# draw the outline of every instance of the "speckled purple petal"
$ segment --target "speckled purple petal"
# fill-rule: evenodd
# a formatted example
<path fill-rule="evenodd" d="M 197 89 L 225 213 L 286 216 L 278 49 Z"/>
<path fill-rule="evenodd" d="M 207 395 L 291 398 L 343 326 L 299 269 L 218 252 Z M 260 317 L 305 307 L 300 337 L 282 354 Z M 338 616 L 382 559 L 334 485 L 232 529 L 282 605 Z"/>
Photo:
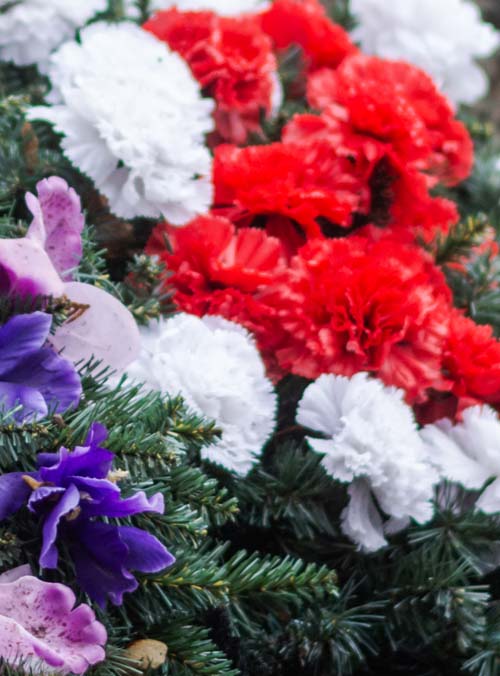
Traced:
<path fill-rule="evenodd" d="M 92 610 L 87 605 L 81 605 L 74 609 L 75 597 L 72 591 L 64 585 L 44 582 L 30 575 L 25 575 L 12 582 L 0 584 L 0 655 L 13 665 L 17 664 L 24 660 L 35 667 L 36 673 L 47 674 L 84 674 L 90 666 L 102 661 L 105 657 L 104 646 L 107 639 L 106 630 L 96 619 Z"/>
<path fill-rule="evenodd" d="M 81 234 L 84 226 L 84 217 L 82 211 L 80 198 L 74 190 L 61 178 L 54 176 L 40 181 L 37 185 L 37 196 L 27 192 L 26 199 L 27 205 L 34 217 L 26 237 L 40 242 L 50 258 L 56 270 L 65 281 L 70 281 L 71 275 L 70 270 L 78 265 L 81 259 L 83 250 Z"/>
<path fill-rule="evenodd" d="M 74 282 L 66 284 L 65 293 L 71 300 L 90 307 L 80 317 L 61 326 L 50 340 L 57 350 L 73 362 L 86 361 L 92 358 L 101 361 L 103 365 L 121 371 L 138 356 L 140 349 L 140 334 L 136 323 L 132 315 L 125 306 L 112 295 L 92 285 Z"/>

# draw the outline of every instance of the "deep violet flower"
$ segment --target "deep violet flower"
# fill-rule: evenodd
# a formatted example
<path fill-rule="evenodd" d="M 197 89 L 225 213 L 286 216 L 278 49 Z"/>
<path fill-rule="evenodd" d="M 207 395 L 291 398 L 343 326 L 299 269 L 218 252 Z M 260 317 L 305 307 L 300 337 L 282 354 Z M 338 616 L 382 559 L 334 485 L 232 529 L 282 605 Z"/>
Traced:
<path fill-rule="evenodd" d="M 44 346 L 49 334 L 52 320 L 51 316 L 42 312 L 35 312 L 30 314 L 23 314 L 12 317 L 0 329 L 0 410 L 6 412 L 19 406 L 14 415 L 17 422 L 47 415 L 48 411 L 62 412 L 79 403 L 82 391 L 80 379 L 72 363 L 58 355 L 52 348 Z"/>
<path fill-rule="evenodd" d="M 114 454 L 100 445 L 107 438 L 107 430 L 96 422 L 92 427 L 84 445 L 71 451 L 62 447 L 58 453 L 45 453 L 38 456 L 38 471 L 28 474 L 17 472 L 0 476 L 0 519 L 5 519 L 27 504 L 29 510 L 40 518 L 43 525 L 43 542 L 39 562 L 42 568 L 56 569 L 58 564 L 57 540 L 64 540 L 74 563 L 78 582 L 91 598 L 104 608 L 108 597 L 116 606 L 122 603 L 124 593 L 134 591 L 139 584 L 130 570 L 146 573 L 158 572 L 171 565 L 175 559 L 158 539 L 149 533 L 135 527 L 114 525 L 100 521 L 98 517 L 121 518 L 145 512 L 164 513 L 163 496 L 159 493 L 149 498 L 142 491 L 124 499 L 111 472 Z"/>
<path fill-rule="evenodd" d="M 0 575 L 0 657 L 13 666 L 20 664 L 38 674 L 84 674 L 90 666 L 105 660 L 104 646 L 107 640 L 106 629 L 97 621 L 91 608 L 86 603 L 75 607 L 76 598 L 72 590 L 61 584 L 45 582 L 31 575 L 30 566 L 21 566 Z"/>
<path fill-rule="evenodd" d="M 82 232 L 84 221 L 79 196 L 60 177 L 51 177 L 37 183 L 37 195 L 26 193 L 26 203 L 34 217 L 25 237 L 10 239 L 0 239 L 0 293 L 20 297 L 40 295 L 58 297 L 65 296 L 85 310 L 58 328 L 50 341 L 58 351 L 64 350 L 64 356 L 74 362 L 85 362 L 93 358 L 101 361 L 102 365 L 113 369 L 122 370 L 138 356 L 140 348 L 140 338 L 137 325 L 131 313 L 116 297 L 93 285 L 71 280 L 71 269 L 77 266 L 82 256 Z"/>

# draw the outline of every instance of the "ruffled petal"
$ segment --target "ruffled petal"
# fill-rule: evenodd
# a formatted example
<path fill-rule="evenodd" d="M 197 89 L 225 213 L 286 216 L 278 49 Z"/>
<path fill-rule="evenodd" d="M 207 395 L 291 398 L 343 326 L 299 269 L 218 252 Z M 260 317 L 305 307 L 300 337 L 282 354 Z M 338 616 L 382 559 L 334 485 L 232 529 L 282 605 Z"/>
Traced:
<path fill-rule="evenodd" d="M 28 386 L 39 392 L 46 404 L 57 412 L 63 412 L 74 406 L 78 405 L 81 397 L 82 387 L 80 378 L 73 364 L 69 361 L 62 358 L 49 348 L 45 348 L 27 355 L 19 361 L 15 369 L 5 374 L 4 379 L 9 382 Z"/>
<path fill-rule="evenodd" d="M 105 607 L 108 597 L 114 605 L 121 605 L 123 601 L 123 593 L 132 592 L 137 588 L 138 583 L 134 576 L 125 568 L 129 551 L 127 544 L 120 537 L 119 529 L 115 526 L 103 523 L 83 521 L 75 526 L 70 547 L 71 554 L 75 565 L 78 583 L 95 602 L 101 607 Z"/>
<path fill-rule="evenodd" d="M 0 377 L 14 369 L 27 353 L 38 350 L 43 346 L 49 334 L 52 321 L 52 317 L 48 314 L 41 312 L 36 312 L 29 314 L 22 314 L 14 316 L 0 327 Z"/>
<path fill-rule="evenodd" d="M 500 513 L 500 479 L 497 478 L 493 483 L 486 488 L 476 502 L 476 509 L 489 514 L 495 514 Z"/>
<path fill-rule="evenodd" d="M 56 568 L 58 560 L 58 553 L 56 545 L 59 524 L 62 518 L 72 512 L 78 505 L 80 501 L 80 496 L 79 492 L 75 486 L 70 485 L 62 497 L 46 518 L 43 527 L 43 544 L 39 560 L 40 564 L 43 568 Z"/>
<path fill-rule="evenodd" d="M 368 485 L 362 480 L 356 480 L 348 489 L 350 500 L 348 505 L 342 514 L 342 531 L 351 539 L 359 545 L 359 548 L 369 552 L 373 552 L 385 546 L 387 542 L 384 536 L 384 529 L 382 519 L 377 509 L 370 492 Z"/>
<path fill-rule="evenodd" d="M 127 544 L 128 548 L 128 554 L 126 564 L 130 569 L 139 571 L 145 573 L 153 573 L 163 570 L 175 562 L 175 558 L 157 538 L 145 531 L 137 528 L 121 526 L 119 530 L 121 540 Z"/>

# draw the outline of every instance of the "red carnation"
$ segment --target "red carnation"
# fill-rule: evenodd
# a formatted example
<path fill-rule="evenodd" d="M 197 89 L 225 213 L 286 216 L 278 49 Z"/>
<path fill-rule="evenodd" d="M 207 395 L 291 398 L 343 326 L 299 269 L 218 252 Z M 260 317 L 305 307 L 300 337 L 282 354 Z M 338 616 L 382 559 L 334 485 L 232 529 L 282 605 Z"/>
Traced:
<path fill-rule="evenodd" d="M 272 39 L 277 50 L 284 50 L 293 45 L 301 46 L 310 70 L 325 66 L 336 67 L 348 55 L 358 51 L 344 29 L 329 19 L 323 6 L 318 0 L 275 0 L 267 11 L 262 14 L 262 28 Z"/>
<path fill-rule="evenodd" d="M 353 131 L 367 136 L 389 145 L 402 163 L 411 163 L 415 168 L 426 172 L 445 184 L 454 185 L 464 179 L 470 174 L 473 158 L 473 145 L 465 126 L 455 119 L 453 111 L 448 101 L 438 90 L 430 77 L 413 65 L 358 54 L 345 59 L 336 70 L 324 69 L 312 74 L 308 83 L 308 98 L 310 105 L 321 110 L 328 109 L 330 115 L 337 118 L 340 124 L 348 124 Z"/>
<path fill-rule="evenodd" d="M 274 352 L 281 332 L 275 309 L 260 302 L 259 290 L 272 283 L 275 277 L 286 269 L 286 256 L 279 240 L 268 236 L 263 230 L 243 228 L 236 231 L 234 226 L 228 219 L 210 216 L 198 217 L 184 228 L 174 228 L 162 223 L 156 227 L 146 248 L 146 253 L 158 255 L 165 264 L 168 276 L 165 280 L 165 285 L 174 290 L 174 300 L 179 309 L 198 316 L 219 315 L 239 323 L 254 333 L 271 376 L 275 378 L 280 375 L 275 361 Z M 172 250 L 167 249 L 164 237 L 168 237 Z"/>
<path fill-rule="evenodd" d="M 324 373 L 351 375 L 361 370 L 375 373 L 387 383 L 404 389 L 410 402 L 425 401 L 429 387 L 444 391 L 450 387 L 442 374 L 442 357 L 448 334 L 450 306 L 450 293 L 441 273 L 420 249 L 386 238 L 374 242 L 361 237 L 354 236 L 344 239 L 314 240 L 305 245 L 292 260 L 290 270 L 281 277 L 280 282 L 268 288 L 261 298 L 278 312 L 283 334 L 276 356 L 282 369 L 308 378 L 315 378 Z"/>
<path fill-rule="evenodd" d="M 273 101 L 278 85 L 276 60 L 273 53 L 271 40 L 261 29 L 257 20 L 250 16 L 235 18 L 221 17 L 211 12 L 181 12 L 174 8 L 156 13 L 151 19 L 144 24 L 144 28 L 166 43 L 186 60 L 207 96 L 214 98 L 217 104 L 216 118 L 217 128 L 222 138 L 238 143 L 244 143 L 249 131 L 258 131 L 260 127 L 260 116 L 262 112 L 268 115 L 272 112 Z"/>
<path fill-rule="evenodd" d="M 452 318 L 444 363 L 444 367 L 453 383 L 453 392 L 458 400 L 458 411 L 477 403 L 487 403 L 497 407 L 500 405 L 500 342 L 494 337 L 492 328 L 488 325 L 478 325 L 471 319 L 464 316 L 459 312 L 454 311 Z"/>
<path fill-rule="evenodd" d="M 305 146 L 276 143 L 265 146 L 253 146 L 240 149 L 233 146 L 220 146 L 216 149 L 214 166 L 215 202 L 218 208 L 231 206 L 235 207 L 231 215 L 239 221 L 245 222 L 247 215 L 278 215 L 286 217 L 301 225 L 308 237 L 322 236 L 322 231 L 318 219 L 323 218 L 341 227 L 350 227 L 354 212 L 368 212 L 370 196 L 368 182 L 370 168 L 369 164 L 336 154 L 329 142 L 318 140 Z"/>
<path fill-rule="evenodd" d="M 458 211 L 454 203 L 443 198 L 432 197 L 429 193 L 429 178 L 415 168 L 401 161 L 390 144 L 367 134 L 358 132 L 328 109 L 320 115 L 305 114 L 294 116 L 283 130 L 283 143 L 304 146 L 322 140 L 323 144 L 330 144 L 331 151 L 364 168 L 364 179 L 369 190 L 369 207 L 358 212 L 357 223 L 373 223 L 380 226 L 390 226 L 397 236 L 411 242 L 417 236 L 430 242 L 438 232 L 445 233 L 458 221 Z M 365 214 L 360 222 L 359 214 Z"/>

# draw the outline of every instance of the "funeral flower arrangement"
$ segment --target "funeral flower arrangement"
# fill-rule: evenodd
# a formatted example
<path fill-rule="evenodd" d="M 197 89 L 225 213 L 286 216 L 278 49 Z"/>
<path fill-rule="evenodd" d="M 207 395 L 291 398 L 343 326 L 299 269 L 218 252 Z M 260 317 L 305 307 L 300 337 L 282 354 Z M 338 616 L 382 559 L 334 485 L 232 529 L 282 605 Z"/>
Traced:
<path fill-rule="evenodd" d="M 469 0 L 426 2 L 283 0 L 0 1 L 0 669 L 2 674 L 189 675 L 471 674 L 500 675 L 500 197 L 499 152 L 491 127 L 464 106 L 487 94 L 487 77 L 477 60 L 495 52 L 500 36 Z"/>

